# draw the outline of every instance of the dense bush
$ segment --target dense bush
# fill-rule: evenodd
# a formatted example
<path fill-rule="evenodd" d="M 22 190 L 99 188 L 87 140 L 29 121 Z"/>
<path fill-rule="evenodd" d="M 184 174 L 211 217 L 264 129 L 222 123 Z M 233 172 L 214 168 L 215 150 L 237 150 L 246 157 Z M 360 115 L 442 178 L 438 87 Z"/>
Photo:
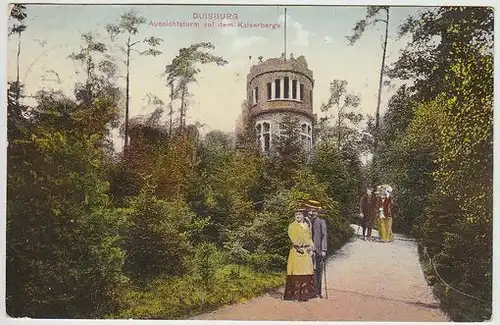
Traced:
<path fill-rule="evenodd" d="M 67 100 L 64 106 L 52 101 L 37 107 L 39 116 L 36 125 L 25 125 L 24 135 L 10 140 L 8 161 L 7 248 L 7 311 L 11 316 L 46 317 L 98 317 L 118 307 L 120 287 L 126 280 L 123 271 L 124 254 L 120 247 L 123 231 L 126 225 L 126 219 L 122 210 L 114 208 L 107 193 L 110 185 L 102 178 L 102 134 L 97 131 L 85 134 L 85 130 L 79 129 L 83 134 L 67 130 L 59 125 L 60 121 L 52 118 L 52 113 L 66 109 L 76 109 L 76 104 Z M 78 122 L 69 119 L 64 122 L 69 124 Z"/>
<path fill-rule="evenodd" d="M 116 315 L 111 316 L 115 318 L 150 319 L 185 319 L 191 316 L 210 311 L 220 306 L 233 303 L 242 302 L 284 284 L 284 273 L 258 273 L 247 267 L 236 265 L 227 265 L 218 267 L 211 283 L 206 286 L 199 286 L 195 277 L 188 276 L 173 278 L 159 278 L 150 283 L 146 288 L 137 288 L 131 287 L 124 297 L 125 302 L 128 307 Z"/>
<path fill-rule="evenodd" d="M 179 201 L 169 203 L 154 196 L 154 188 L 145 187 L 138 196 L 131 201 L 129 219 L 130 224 L 126 234 L 124 247 L 126 254 L 126 269 L 134 276 L 142 279 L 165 274 L 178 275 L 184 273 L 186 269 L 185 265 L 192 248 L 189 239 L 185 230 L 192 217 L 192 213 L 187 206 L 181 205 Z"/>
<path fill-rule="evenodd" d="M 402 29 L 403 33 L 410 32 L 413 39 L 396 64 L 391 74 L 396 77 L 415 81 L 411 91 L 400 90 L 397 100 L 393 101 L 384 120 L 384 147 L 379 153 L 379 161 L 395 163 L 378 165 L 380 174 L 385 176 L 394 185 L 398 207 L 395 226 L 414 231 L 422 247 L 426 247 L 441 277 L 451 285 L 461 291 L 478 298 L 472 298 L 458 294 L 448 295 L 439 279 L 436 284 L 443 306 L 454 320 L 481 321 L 491 318 L 492 285 L 493 151 L 493 57 L 492 52 L 493 12 L 490 8 L 450 7 L 426 11 L 419 15 L 418 20 L 410 20 Z M 434 68 L 430 70 L 421 65 L 432 60 Z M 397 126 L 403 127 L 394 137 L 389 133 Z M 437 277 L 433 268 L 427 270 L 430 277 Z M 440 36 L 437 43 L 429 42 L 433 36 Z M 463 309 L 451 307 L 455 304 L 460 305 Z"/>

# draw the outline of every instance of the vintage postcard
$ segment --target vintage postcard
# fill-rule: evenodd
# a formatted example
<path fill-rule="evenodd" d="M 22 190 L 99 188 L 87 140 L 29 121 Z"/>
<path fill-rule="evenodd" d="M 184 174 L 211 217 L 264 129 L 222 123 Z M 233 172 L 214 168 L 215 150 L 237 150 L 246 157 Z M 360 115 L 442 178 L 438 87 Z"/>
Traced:
<path fill-rule="evenodd" d="M 13 4 L 8 5 L 6 108 L 6 303 L 7 318 L 79 319 L 218 320 L 476 322 L 493 319 L 493 40 L 494 10 L 489 6 L 317 5 L 280 5 L 112 4 Z"/>

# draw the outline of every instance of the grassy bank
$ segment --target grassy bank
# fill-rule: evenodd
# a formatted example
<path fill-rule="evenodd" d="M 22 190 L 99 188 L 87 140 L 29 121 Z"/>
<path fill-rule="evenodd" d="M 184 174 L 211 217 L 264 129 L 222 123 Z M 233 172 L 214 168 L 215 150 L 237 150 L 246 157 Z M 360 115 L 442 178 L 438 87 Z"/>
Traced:
<path fill-rule="evenodd" d="M 221 266 L 215 270 L 213 276 L 209 279 L 193 275 L 187 275 L 176 277 L 157 278 L 147 283 L 129 285 L 124 291 L 122 300 L 123 306 L 121 312 L 107 317 L 117 319 L 186 319 L 204 313 L 216 310 L 223 306 L 246 301 L 278 288 L 285 284 L 286 272 L 260 272 L 254 267 L 232 264 Z M 352 232 L 346 234 L 332 243 L 336 250 L 340 249 L 352 236 Z"/>
<path fill-rule="evenodd" d="M 156 279 L 142 286 L 138 285 L 129 287 L 124 297 L 125 308 L 118 314 L 111 318 L 156 319 L 185 319 L 196 315 L 214 310 L 224 305 L 242 302 L 284 285 L 285 277 L 285 272 L 259 273 L 246 266 L 227 265 L 218 269 L 213 278 L 207 281 L 203 281 L 196 277 L 187 275 L 183 277 Z"/>

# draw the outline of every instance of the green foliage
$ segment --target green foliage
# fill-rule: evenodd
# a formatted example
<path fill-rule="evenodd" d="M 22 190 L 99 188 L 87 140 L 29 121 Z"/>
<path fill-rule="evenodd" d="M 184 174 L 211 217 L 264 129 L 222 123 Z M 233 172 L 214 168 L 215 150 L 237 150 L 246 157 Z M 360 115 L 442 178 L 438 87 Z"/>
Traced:
<path fill-rule="evenodd" d="M 142 183 L 142 178 L 130 166 L 120 161 L 110 164 L 107 175 L 110 182 L 110 186 L 109 193 L 115 205 L 122 207 L 126 205 L 127 200 L 140 194 Z"/>
<path fill-rule="evenodd" d="M 160 278 L 153 281 L 145 287 L 131 287 L 124 298 L 128 306 L 120 314 L 112 315 L 113 318 L 154 319 L 180 319 L 211 311 L 223 305 L 242 302 L 264 293 L 270 289 L 279 287 L 284 284 L 284 273 L 269 273 L 263 274 L 255 272 L 249 268 L 236 265 L 227 265 L 216 270 L 212 283 L 208 286 L 199 286 L 195 277 L 167 278 Z"/>
<path fill-rule="evenodd" d="M 19 139 L 24 136 L 26 136 L 27 129 L 29 128 L 29 124 L 24 116 L 28 115 L 29 107 L 25 105 L 20 104 L 20 99 L 23 99 L 24 97 L 23 85 L 16 82 L 9 82 L 7 92 L 7 137 L 9 141 L 14 141 L 15 139 Z M 7 149 L 11 150 L 12 146 Z"/>
<path fill-rule="evenodd" d="M 325 115 L 320 121 L 317 134 L 318 141 L 335 142 L 339 149 L 349 147 L 358 147 L 362 139 L 362 135 L 359 129 L 359 124 L 363 119 L 363 115 L 352 110 L 359 108 L 360 102 L 360 97 L 352 94 L 348 93 L 347 88 L 348 83 L 344 80 L 335 80 L 330 83 L 330 97 L 327 103 L 323 103 L 320 109 Z M 334 110 L 335 115 L 329 111 Z"/>
<path fill-rule="evenodd" d="M 196 66 L 199 64 L 215 63 L 219 66 L 226 65 L 228 62 L 220 56 L 216 56 L 202 50 L 212 50 L 216 48 L 212 43 L 208 42 L 194 43 L 188 47 L 180 49 L 179 53 L 165 69 L 165 73 L 167 84 L 173 85 L 173 93 L 171 97 L 172 100 L 181 99 L 180 116 L 180 121 L 181 127 L 185 126 L 185 119 L 188 103 L 187 99 L 190 95 L 189 90 L 189 85 L 197 81 L 196 76 L 202 71 Z"/>
<path fill-rule="evenodd" d="M 195 281 L 200 285 L 208 287 L 213 283 L 216 272 L 223 264 L 224 260 L 224 257 L 214 244 L 208 243 L 202 243 L 196 247 L 194 258 L 193 257 L 191 272 Z"/>
<path fill-rule="evenodd" d="M 493 114 L 493 60 L 492 51 L 493 16 L 491 8 L 453 7 L 443 7 L 422 12 L 418 17 L 409 19 L 401 28 L 401 34 L 412 33 L 413 40 L 404 51 L 391 72 L 391 76 L 414 81 L 413 87 L 402 89 L 391 101 L 390 108 L 384 119 L 384 144 L 377 156 L 379 173 L 394 185 L 397 208 L 396 226 L 408 230 L 412 227 L 421 244 L 427 247 L 439 273 L 447 282 L 457 289 L 483 299 L 479 301 L 456 294 L 449 294 L 437 279 L 436 290 L 441 299 L 442 306 L 454 320 L 481 321 L 491 318 L 492 272 Z M 440 42 L 433 42 L 437 35 Z"/>
<path fill-rule="evenodd" d="M 116 63 L 106 57 L 109 57 L 107 45 L 98 40 L 94 34 L 89 32 L 82 34 L 83 44 L 78 53 L 73 53 L 68 57 L 83 67 L 83 72 L 85 76 L 85 81 L 76 83 L 74 92 L 77 100 L 86 104 L 92 103 L 95 98 L 106 99 L 117 102 L 121 96 L 118 88 L 114 84 L 117 71 Z M 116 120 L 114 126 L 118 125 Z"/>
<path fill-rule="evenodd" d="M 354 44 L 360 39 L 362 35 L 365 31 L 367 26 L 373 25 L 379 22 L 383 22 L 387 25 L 389 23 L 388 18 L 389 20 L 389 7 L 385 6 L 368 6 L 366 9 L 366 15 L 365 19 L 359 20 L 353 29 L 353 35 L 346 37 L 350 45 Z M 380 18 L 380 13 L 385 11 L 386 15 L 386 19 Z"/>
<path fill-rule="evenodd" d="M 421 100 L 427 101 L 432 99 L 441 92 L 454 91 L 450 84 L 443 78 L 452 63 L 453 58 L 450 54 L 454 47 L 475 44 L 481 53 L 493 51 L 493 9 L 486 7 L 456 7 L 439 7 L 425 10 L 415 17 L 409 17 L 406 23 L 400 26 L 400 36 L 411 36 L 411 40 L 407 47 L 403 50 L 400 57 L 388 72 L 389 77 L 405 80 L 412 80 L 413 86 L 409 89 L 416 90 L 415 96 Z"/>
<path fill-rule="evenodd" d="M 131 223 L 125 240 L 126 262 L 127 270 L 134 276 L 140 279 L 166 274 L 180 275 L 186 270 L 187 255 L 191 249 L 188 236 L 184 231 L 192 218 L 192 213 L 184 203 L 179 201 L 167 202 L 154 196 L 154 189 L 147 186 L 142 191 L 130 204 L 129 222 Z"/>
<path fill-rule="evenodd" d="M 26 10 L 26 6 L 22 4 L 13 4 L 12 7 L 9 18 L 12 18 L 16 21 L 14 23 L 9 19 L 8 36 L 9 37 L 16 34 L 18 38 L 17 43 L 17 66 L 16 81 L 18 85 L 20 82 L 20 66 L 21 44 L 21 35 L 28 27 L 24 24 L 24 20 L 28 17 Z M 19 97 L 16 98 L 19 99 Z"/>
<path fill-rule="evenodd" d="M 307 149 L 308 145 L 306 141 L 301 138 L 301 127 L 298 118 L 292 115 L 286 114 L 283 119 L 280 126 L 280 135 L 272 139 L 272 149 L 270 154 L 265 161 L 265 170 L 272 176 L 274 181 L 278 187 L 284 187 L 290 189 L 293 185 L 292 175 L 295 171 L 303 166 L 307 160 L 309 153 Z"/>
<path fill-rule="evenodd" d="M 63 130 L 56 131 L 40 123 L 27 138 L 18 138 L 10 143 L 8 184 L 7 225 L 8 248 L 7 253 L 7 311 L 12 316 L 45 317 L 98 317 L 118 307 L 118 294 L 121 286 L 126 279 L 122 272 L 124 255 L 120 248 L 122 230 L 125 225 L 124 213 L 113 208 L 107 194 L 108 184 L 101 177 L 101 165 L 102 151 L 100 147 L 101 135 L 94 133 L 87 139 Z M 38 107 L 40 112 L 50 110 L 50 107 Z"/>
<path fill-rule="evenodd" d="M 358 154 L 352 151 L 349 147 L 339 150 L 335 144 L 324 142 L 319 142 L 316 147 L 316 153 L 312 164 L 312 168 L 318 180 L 326 185 L 326 193 L 332 199 L 340 203 L 340 213 L 343 217 L 348 218 L 352 217 L 359 210 L 358 205 L 360 193 L 362 192 L 363 178 L 361 168 L 361 164 Z"/>
<path fill-rule="evenodd" d="M 330 85 L 330 96 L 327 103 L 322 104 L 321 111 L 326 115 L 321 118 L 317 132 L 315 154 L 311 162 L 312 169 L 318 180 L 327 186 L 326 191 L 329 197 L 340 203 L 340 214 L 347 219 L 357 214 L 359 197 L 363 183 L 362 167 L 360 156 L 368 150 L 370 141 L 369 137 L 360 130 L 359 125 L 363 119 L 363 115 L 356 112 L 360 102 L 360 97 L 352 94 L 347 89 L 348 83 L 344 80 L 334 80 Z M 333 108 L 334 114 L 330 112 Z"/>

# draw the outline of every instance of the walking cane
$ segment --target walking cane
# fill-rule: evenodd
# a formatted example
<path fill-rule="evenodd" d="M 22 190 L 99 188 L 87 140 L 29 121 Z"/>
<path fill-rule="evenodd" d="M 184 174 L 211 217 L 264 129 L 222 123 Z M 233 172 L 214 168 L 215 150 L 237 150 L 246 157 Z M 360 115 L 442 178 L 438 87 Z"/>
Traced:
<path fill-rule="evenodd" d="M 323 258 L 323 266 L 324 280 L 325 296 L 327 300 L 328 298 L 328 294 L 327 283 L 326 278 L 327 280 L 326 267 L 326 260 L 327 259 Z"/>

